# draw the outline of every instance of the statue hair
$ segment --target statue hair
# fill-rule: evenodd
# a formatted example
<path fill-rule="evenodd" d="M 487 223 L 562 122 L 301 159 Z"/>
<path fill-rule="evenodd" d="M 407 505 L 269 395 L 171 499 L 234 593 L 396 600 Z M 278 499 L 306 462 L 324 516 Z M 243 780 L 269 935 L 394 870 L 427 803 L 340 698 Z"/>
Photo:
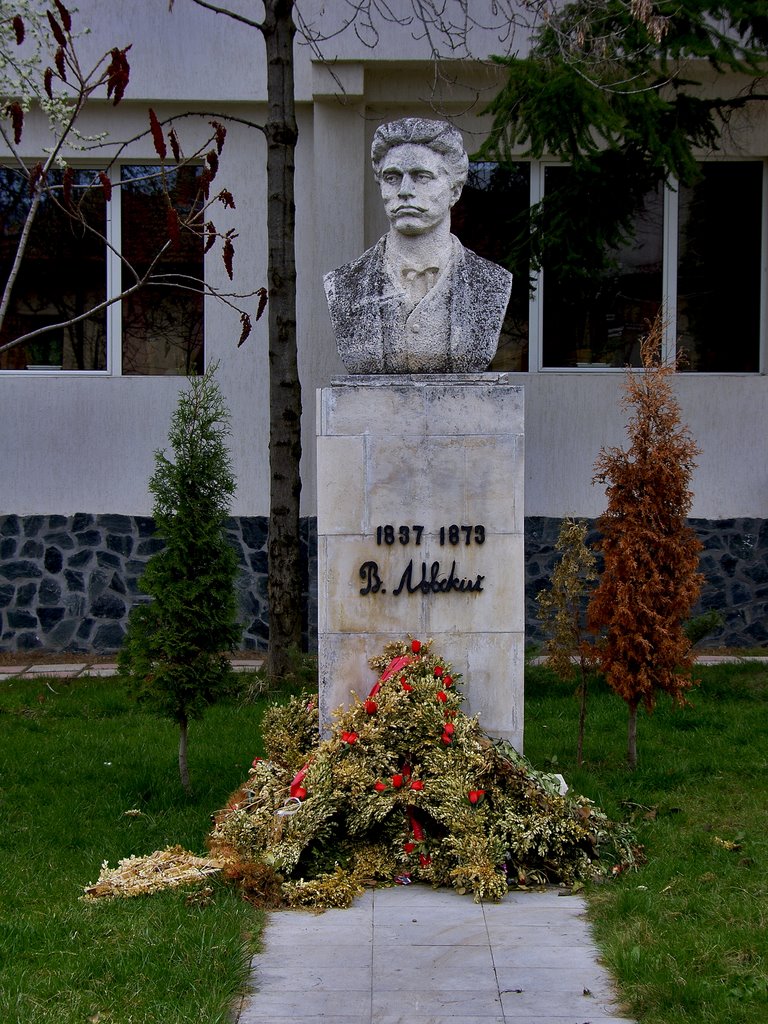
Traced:
<path fill-rule="evenodd" d="M 403 144 L 422 145 L 445 157 L 452 180 L 463 188 L 468 175 L 468 159 L 460 132 L 448 122 L 416 118 L 404 118 L 379 126 L 374 134 L 371 150 L 371 158 L 375 177 L 379 180 L 383 161 L 390 149 Z"/>

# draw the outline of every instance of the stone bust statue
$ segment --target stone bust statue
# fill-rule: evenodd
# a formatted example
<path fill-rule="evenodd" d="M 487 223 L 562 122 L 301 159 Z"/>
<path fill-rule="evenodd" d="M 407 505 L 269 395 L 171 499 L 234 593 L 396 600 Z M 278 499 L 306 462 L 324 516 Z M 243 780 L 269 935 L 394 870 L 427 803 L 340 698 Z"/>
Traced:
<path fill-rule="evenodd" d="M 485 371 L 494 356 L 511 289 L 512 274 L 463 247 L 450 230 L 450 213 L 467 179 L 468 160 L 460 133 L 447 122 L 408 118 L 381 125 L 374 135 L 371 153 L 373 167 L 390 224 L 389 232 L 359 258 L 324 276 L 325 289 L 339 354 L 347 370 L 353 374 L 462 373 Z"/>

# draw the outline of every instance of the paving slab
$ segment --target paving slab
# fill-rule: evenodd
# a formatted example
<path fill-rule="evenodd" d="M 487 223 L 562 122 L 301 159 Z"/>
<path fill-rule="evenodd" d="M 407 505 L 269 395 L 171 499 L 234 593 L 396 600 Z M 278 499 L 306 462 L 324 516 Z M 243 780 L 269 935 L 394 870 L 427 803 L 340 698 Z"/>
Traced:
<path fill-rule="evenodd" d="M 475 903 L 467 895 L 417 885 L 368 891 L 347 910 L 331 910 L 321 914 L 285 910 L 271 914 L 263 936 L 264 950 L 253 958 L 250 990 L 237 1013 L 237 1024 L 398 1024 L 588 1024 L 632 1024 L 618 1009 L 612 978 L 602 964 L 585 914 L 586 904 L 580 896 L 560 895 L 555 891 L 511 893 L 499 904 Z"/>
<path fill-rule="evenodd" d="M 44 676 L 48 675 L 67 676 L 76 676 L 86 668 L 86 663 L 64 663 L 60 664 L 52 663 L 50 664 L 44 664 L 30 665 L 26 673 L 29 676 Z"/>
<path fill-rule="evenodd" d="M 18 676 L 58 676 L 64 678 L 87 676 L 99 678 L 107 678 L 117 676 L 119 672 L 116 662 L 112 662 L 92 664 L 84 663 L 56 663 L 52 661 L 51 663 L 0 666 L 0 680 Z M 232 663 L 233 671 L 238 672 L 256 672 L 263 664 L 263 660 L 234 659 Z"/>
<path fill-rule="evenodd" d="M 118 675 L 117 665 L 111 662 L 89 665 L 85 663 L 58 663 L 53 662 L 45 664 L 0 665 L 0 681 L 22 676 L 32 677 L 49 676 L 69 677 L 86 676 L 98 678 L 109 678 Z M 707 665 L 729 663 L 768 662 L 768 656 L 737 656 L 719 655 L 715 656 L 699 655 L 696 659 L 697 663 Z M 235 672 L 257 671 L 263 664 L 263 659 L 232 659 L 232 665 Z M 532 664 L 541 664 L 545 659 L 541 656 L 531 659 Z"/>

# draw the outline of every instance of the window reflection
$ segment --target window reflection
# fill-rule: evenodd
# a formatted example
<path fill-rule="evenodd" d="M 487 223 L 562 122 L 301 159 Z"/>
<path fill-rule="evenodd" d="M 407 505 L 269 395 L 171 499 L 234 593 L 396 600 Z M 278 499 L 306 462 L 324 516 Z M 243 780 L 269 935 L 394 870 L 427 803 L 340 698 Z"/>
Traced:
<path fill-rule="evenodd" d="M 523 162 L 503 167 L 491 162 L 472 162 L 470 166 L 468 180 L 460 198 L 452 212 L 452 229 L 463 245 L 483 257 L 510 269 L 514 277 L 510 302 L 502 328 L 497 353 L 489 369 L 500 371 L 526 371 L 528 367 L 528 305 L 529 301 L 527 243 L 529 229 L 530 165 Z"/>
<path fill-rule="evenodd" d="M 759 357 L 762 209 L 762 162 L 747 162 L 714 162 L 701 165 L 702 177 L 694 186 L 680 189 L 679 210 L 679 262 L 677 319 L 678 345 L 682 352 L 681 369 L 707 372 L 720 371 L 758 372 Z"/>
<path fill-rule="evenodd" d="M 646 194 L 642 207 L 637 212 L 631 238 L 618 247 L 609 251 L 603 268 L 590 275 L 563 274 L 556 265 L 544 267 L 543 298 L 543 362 L 545 367 L 619 367 L 640 365 L 640 342 L 660 308 L 662 299 L 663 211 L 663 190 Z M 552 166 L 545 169 L 545 190 L 550 191 L 562 187 L 570 170 L 566 167 Z"/>
<path fill-rule="evenodd" d="M 48 182 L 57 191 L 43 193 L 12 294 L 11 303 L 0 336 L 0 345 L 33 331 L 75 319 L 106 299 L 105 197 L 100 187 L 91 187 L 98 172 L 80 169 L 73 172 L 72 205 L 77 214 L 74 219 L 62 206 L 62 171 L 49 171 Z M 104 370 L 106 366 L 106 311 L 102 311 L 81 321 L 43 333 L 23 344 L 0 354 L 0 370 L 45 369 L 81 370 Z M 32 198 L 26 177 L 12 169 L 0 168 L 0 279 L 4 285 L 9 276 Z"/>
<path fill-rule="evenodd" d="M 122 302 L 122 373 L 128 375 L 143 374 L 164 375 L 203 373 L 203 300 L 198 284 L 203 278 L 203 249 L 201 240 L 189 232 L 182 232 L 178 241 L 168 246 L 152 271 L 153 277 L 161 276 L 161 282 L 148 284 Z M 167 202 L 156 165 L 131 165 L 122 167 L 122 236 L 123 256 L 143 276 L 167 240 Z M 184 216 L 191 210 L 196 198 L 200 167 L 189 167 L 164 172 L 172 205 Z M 124 264 L 122 276 L 123 288 L 128 288 L 135 278 Z"/>

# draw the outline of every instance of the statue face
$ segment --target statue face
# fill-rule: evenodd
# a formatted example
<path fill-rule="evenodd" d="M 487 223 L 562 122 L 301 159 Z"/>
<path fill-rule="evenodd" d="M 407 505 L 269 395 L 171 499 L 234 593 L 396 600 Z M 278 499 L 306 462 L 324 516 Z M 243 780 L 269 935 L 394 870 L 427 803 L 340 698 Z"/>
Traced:
<path fill-rule="evenodd" d="M 403 144 L 390 149 L 381 165 L 379 182 L 386 212 L 393 229 L 405 235 L 417 236 L 428 233 L 449 217 L 451 208 L 459 197 L 461 186 L 453 183 L 444 158 L 425 145 Z"/>

